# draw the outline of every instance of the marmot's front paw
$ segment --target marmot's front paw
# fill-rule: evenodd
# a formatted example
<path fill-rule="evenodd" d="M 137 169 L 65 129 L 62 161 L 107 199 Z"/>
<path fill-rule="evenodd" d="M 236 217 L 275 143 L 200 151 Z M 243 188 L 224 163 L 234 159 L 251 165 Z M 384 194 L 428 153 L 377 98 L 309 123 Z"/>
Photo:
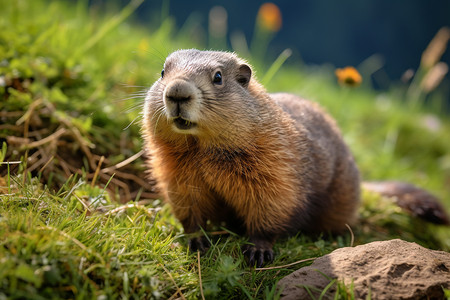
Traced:
<path fill-rule="evenodd" d="M 201 254 L 203 254 L 209 249 L 210 245 L 208 241 L 205 236 L 201 236 L 199 237 L 191 238 L 189 241 L 189 250 L 193 252 L 200 251 Z"/>
<path fill-rule="evenodd" d="M 264 263 L 268 263 L 272 262 L 274 258 L 274 254 L 271 243 L 264 241 L 258 240 L 254 241 L 250 240 L 255 245 L 245 245 L 243 248 L 243 253 L 247 261 L 250 266 L 254 266 L 256 263 L 256 267 L 263 267 Z"/>

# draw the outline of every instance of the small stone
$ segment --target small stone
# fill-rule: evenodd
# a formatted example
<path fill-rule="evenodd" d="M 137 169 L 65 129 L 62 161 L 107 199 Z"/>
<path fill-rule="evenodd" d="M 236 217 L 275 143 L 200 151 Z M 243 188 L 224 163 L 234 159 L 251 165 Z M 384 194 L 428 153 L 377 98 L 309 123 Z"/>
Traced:
<path fill-rule="evenodd" d="M 444 299 L 444 293 L 443 288 L 450 289 L 450 253 L 440 251 L 430 250 L 416 244 L 397 239 L 393 240 L 374 242 L 359 246 L 338 249 L 325 256 L 316 259 L 312 265 L 300 269 L 280 280 L 277 287 L 282 290 L 281 299 L 311 299 L 305 286 L 312 287 L 308 289 L 317 299 L 331 280 L 337 278 L 348 286 L 353 282 L 355 299 L 365 299 L 370 293 L 371 299 Z M 336 288 L 336 284 L 328 290 L 325 298 L 333 298 Z"/>

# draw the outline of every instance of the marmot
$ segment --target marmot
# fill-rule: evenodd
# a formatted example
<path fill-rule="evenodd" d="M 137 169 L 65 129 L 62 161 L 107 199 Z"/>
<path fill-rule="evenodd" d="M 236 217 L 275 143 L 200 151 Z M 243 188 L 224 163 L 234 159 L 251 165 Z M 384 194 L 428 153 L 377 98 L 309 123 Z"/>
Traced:
<path fill-rule="evenodd" d="M 259 266 L 273 259 L 272 246 L 277 237 L 292 233 L 340 232 L 355 220 L 360 196 L 360 175 L 352 155 L 344 141 L 334 120 L 315 103 L 290 94 L 269 94 L 262 85 L 257 82 L 248 63 L 233 53 L 190 49 L 176 51 L 167 57 L 160 77 L 149 90 L 145 99 L 143 129 L 145 147 L 149 155 L 148 165 L 164 197 L 171 205 L 173 212 L 182 224 L 186 233 L 194 233 L 205 227 L 208 220 L 212 222 L 226 222 L 228 228 L 246 235 L 253 246 L 244 247 L 244 253 L 250 264 Z M 204 238 L 192 238 L 189 244 L 191 250 L 204 250 L 209 246 Z"/>

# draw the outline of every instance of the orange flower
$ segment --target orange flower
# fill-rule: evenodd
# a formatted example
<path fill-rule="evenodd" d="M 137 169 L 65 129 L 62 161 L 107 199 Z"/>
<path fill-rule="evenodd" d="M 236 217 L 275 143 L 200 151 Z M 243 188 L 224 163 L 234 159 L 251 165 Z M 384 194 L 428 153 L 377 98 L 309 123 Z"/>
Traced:
<path fill-rule="evenodd" d="M 282 23 L 282 18 L 281 13 L 278 7 L 278 6 L 273 3 L 264 3 L 260 8 L 258 12 L 257 20 L 259 25 L 266 30 L 273 32 L 276 32 L 280 30 Z"/>
<path fill-rule="evenodd" d="M 450 28 L 444 27 L 439 30 L 426 49 L 422 54 L 421 65 L 427 69 L 429 69 L 435 65 L 439 61 L 446 50 L 447 44 L 450 40 Z"/>
<path fill-rule="evenodd" d="M 340 68 L 336 69 L 335 73 L 339 84 L 345 86 L 355 87 L 360 85 L 362 81 L 362 77 L 359 73 L 354 67 L 349 66 L 341 69 Z"/>

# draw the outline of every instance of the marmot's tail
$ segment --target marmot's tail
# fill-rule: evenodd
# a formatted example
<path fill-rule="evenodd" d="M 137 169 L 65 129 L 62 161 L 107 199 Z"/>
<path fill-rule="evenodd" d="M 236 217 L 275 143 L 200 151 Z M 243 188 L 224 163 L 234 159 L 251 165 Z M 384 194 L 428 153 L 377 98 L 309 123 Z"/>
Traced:
<path fill-rule="evenodd" d="M 388 197 L 392 197 L 397 204 L 399 206 L 415 216 L 432 223 L 444 225 L 450 225 L 450 219 L 443 206 L 435 196 L 428 192 L 411 184 L 394 181 L 382 181 L 378 182 L 363 182 L 363 188 L 380 194 Z"/>

